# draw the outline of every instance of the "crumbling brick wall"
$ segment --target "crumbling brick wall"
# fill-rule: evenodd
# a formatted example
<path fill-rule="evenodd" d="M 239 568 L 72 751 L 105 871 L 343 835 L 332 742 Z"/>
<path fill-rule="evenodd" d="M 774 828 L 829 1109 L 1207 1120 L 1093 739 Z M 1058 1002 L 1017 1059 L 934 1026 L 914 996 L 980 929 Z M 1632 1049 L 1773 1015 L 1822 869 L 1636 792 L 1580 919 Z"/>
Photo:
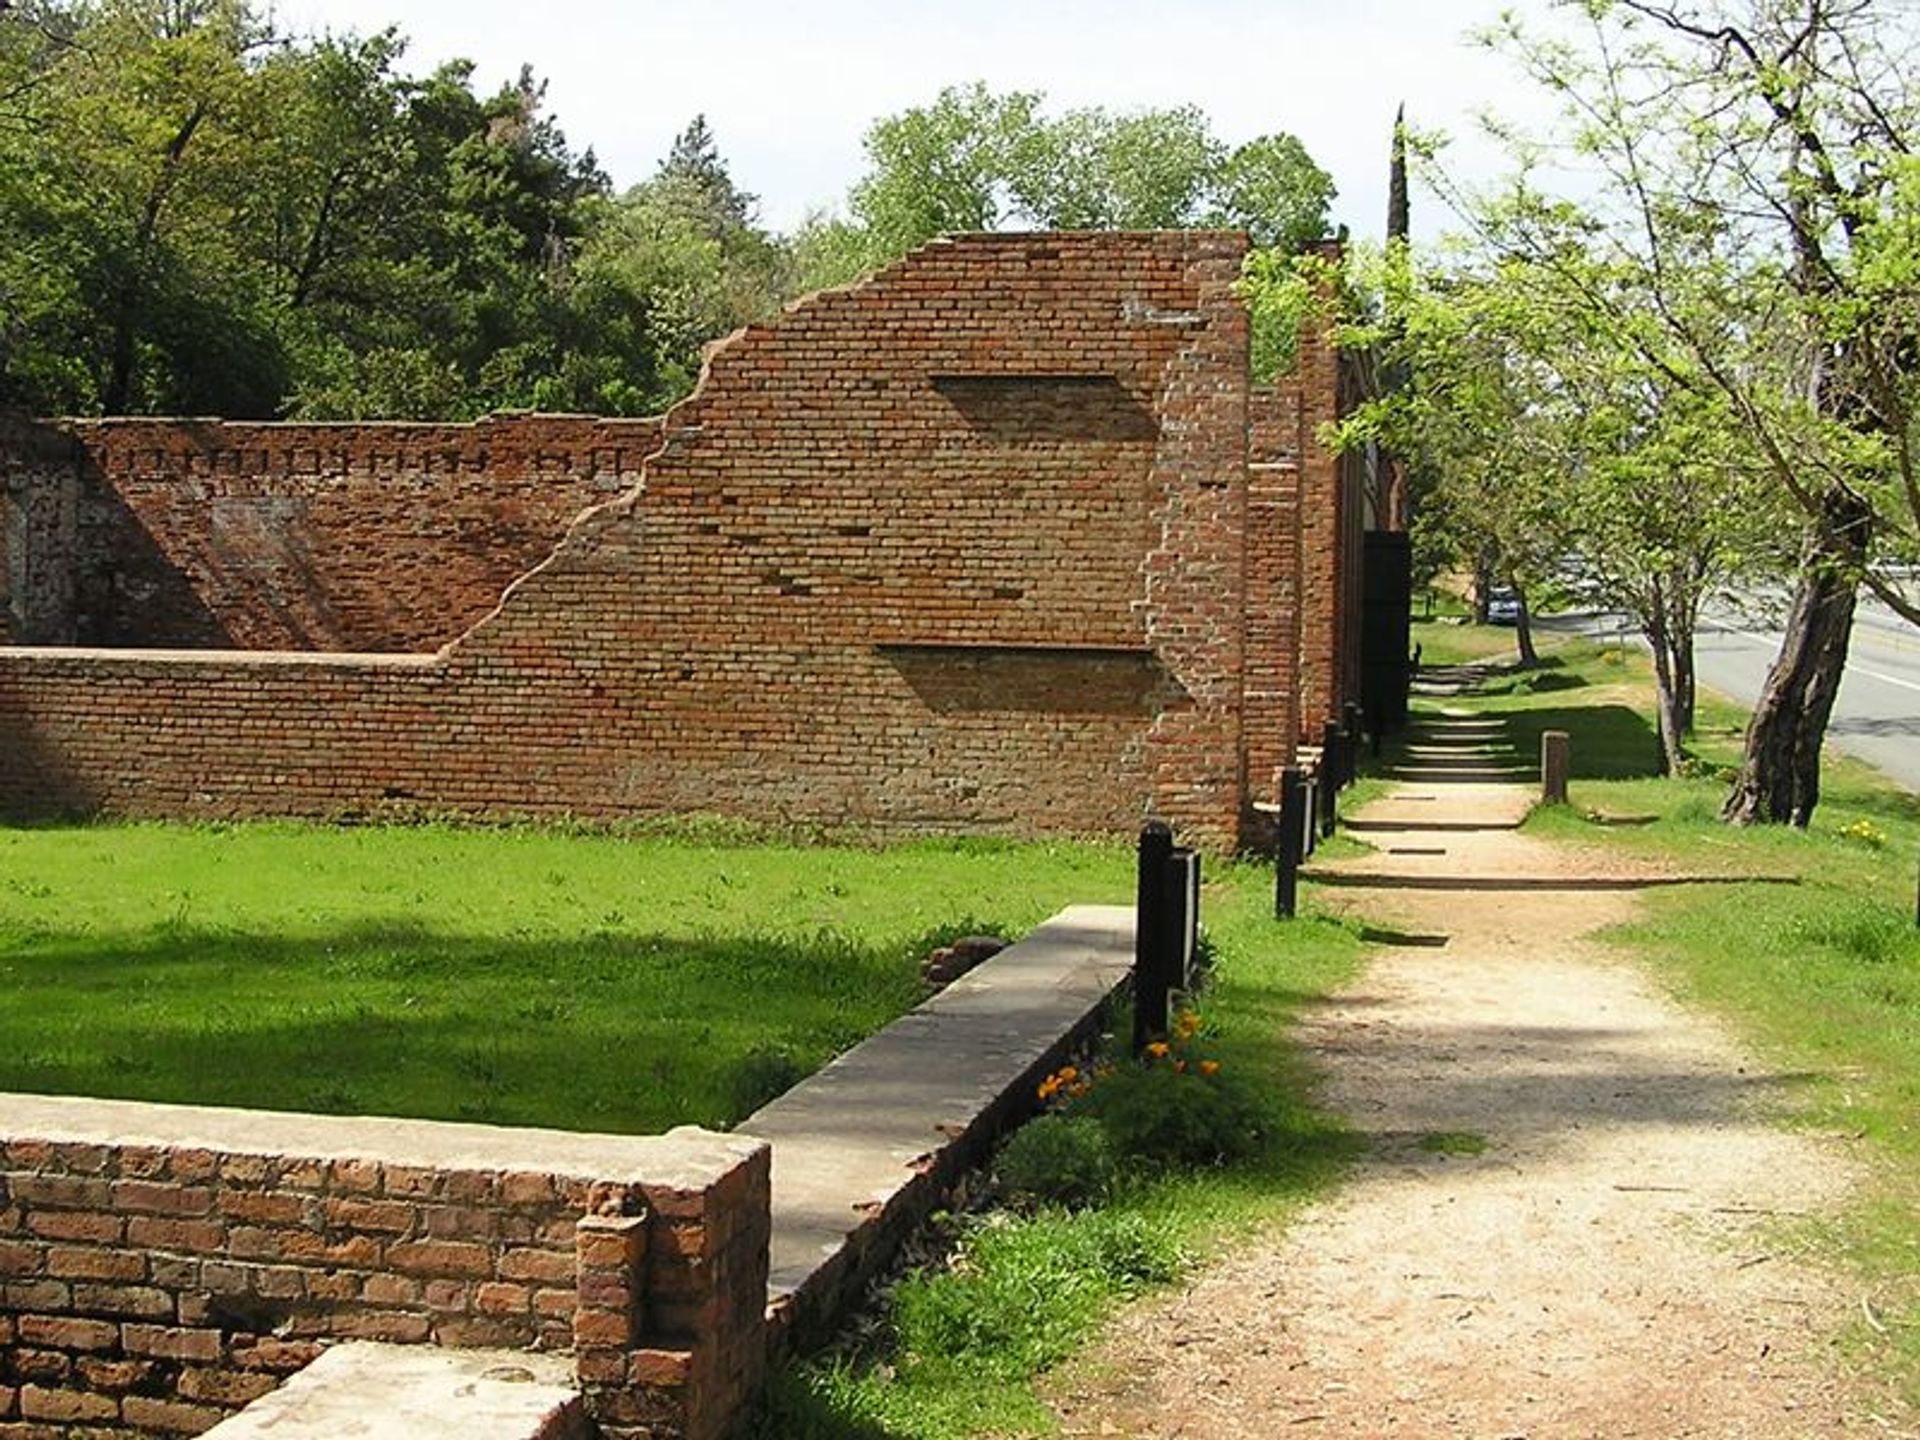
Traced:
<path fill-rule="evenodd" d="M 1280 407 L 1297 395 L 1300 419 L 1294 450 L 1298 488 L 1299 567 L 1299 652 L 1295 715 L 1299 738 L 1317 743 L 1324 720 L 1339 718 L 1342 702 L 1357 697 L 1359 618 L 1349 613 L 1351 595 L 1356 595 L 1361 557 L 1361 523 L 1340 457 L 1333 452 L 1325 429 L 1341 414 L 1340 365 L 1329 316 L 1311 313 L 1303 326 L 1295 371 L 1255 408 Z M 1278 424 L 1270 422 L 1269 434 L 1255 437 L 1278 452 L 1284 444 Z"/>
<path fill-rule="evenodd" d="M 271 1388 L 331 1340 L 570 1350 L 579 1383 L 604 1436 L 718 1440 L 757 1391 L 765 1364 L 770 1151 L 763 1142 L 684 1129 L 662 1137 L 624 1137 L 8 1095 L 0 1106 L 0 1433 L 54 1434 L 60 1426 L 90 1426 L 84 1433 L 197 1433 Z"/>
<path fill-rule="evenodd" d="M 0 617 L 10 644 L 376 652 L 430 651 L 460 635 L 494 608 L 507 585 L 547 556 L 582 509 L 629 489 L 660 438 L 659 421 L 507 415 L 473 425 L 228 423 L 212 420 L 125 420 L 0 425 L 0 523 L 8 548 L 0 576 Z"/>
<path fill-rule="evenodd" d="M 1248 786 L 1252 802 L 1277 800 L 1280 771 L 1292 762 L 1302 731 L 1300 703 L 1301 610 L 1300 449 L 1304 419 L 1303 398 L 1294 376 L 1284 376 L 1272 384 L 1254 387 L 1250 405 L 1248 485 L 1246 742 Z"/>
<path fill-rule="evenodd" d="M 374 813 L 390 803 L 467 813 L 616 815 L 694 811 L 969 830 L 1116 832 L 1157 810 L 1211 845 L 1236 842 L 1246 797 L 1247 319 L 1233 289 L 1246 241 L 1235 233 L 973 236 L 935 244 L 860 286 L 819 297 L 720 348 L 701 391 L 666 420 L 642 486 L 583 515 L 553 555 L 511 587 L 500 609 L 433 660 L 21 651 L 0 655 L 0 742 L 24 760 L 0 773 L 0 808 L 161 815 Z"/>

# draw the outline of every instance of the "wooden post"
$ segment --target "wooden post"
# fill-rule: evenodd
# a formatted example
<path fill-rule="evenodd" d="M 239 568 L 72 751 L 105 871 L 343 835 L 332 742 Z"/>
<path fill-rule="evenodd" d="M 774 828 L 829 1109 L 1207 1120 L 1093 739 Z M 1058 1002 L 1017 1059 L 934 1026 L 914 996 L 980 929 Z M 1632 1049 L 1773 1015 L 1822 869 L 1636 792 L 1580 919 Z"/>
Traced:
<path fill-rule="evenodd" d="M 1150 1041 L 1165 1034 L 1167 1028 L 1172 959 L 1168 942 L 1168 887 L 1166 882 L 1173 845 L 1172 829 L 1162 820 L 1149 820 L 1143 827 L 1138 841 L 1135 963 L 1133 978 L 1134 1000 L 1133 1052 L 1140 1055 Z"/>
<path fill-rule="evenodd" d="M 1545 804 L 1568 804 L 1568 789 L 1570 772 L 1570 734 L 1556 729 L 1542 732 L 1541 750 L 1542 799 Z"/>
<path fill-rule="evenodd" d="M 1304 771 L 1290 766 L 1282 772 L 1276 851 L 1275 915 L 1277 919 L 1293 919 L 1297 909 L 1298 874 L 1306 839 L 1307 817 L 1306 811 L 1307 783 Z"/>
<path fill-rule="evenodd" d="M 1344 731 L 1342 782 L 1343 786 L 1351 785 L 1358 779 L 1358 763 L 1364 732 L 1364 715 L 1361 704 L 1349 700 L 1343 707 Z"/>

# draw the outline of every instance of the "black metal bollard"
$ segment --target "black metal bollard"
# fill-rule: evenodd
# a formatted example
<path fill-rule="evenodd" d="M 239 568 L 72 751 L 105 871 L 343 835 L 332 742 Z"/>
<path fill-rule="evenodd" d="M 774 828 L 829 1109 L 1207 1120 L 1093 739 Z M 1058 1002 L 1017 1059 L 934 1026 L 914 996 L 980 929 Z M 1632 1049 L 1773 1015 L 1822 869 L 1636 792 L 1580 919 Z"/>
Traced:
<path fill-rule="evenodd" d="M 1322 726 L 1322 748 L 1317 783 L 1320 834 L 1323 838 L 1333 836 L 1337 821 L 1336 795 L 1339 788 L 1344 744 L 1339 724 L 1330 718 Z"/>
<path fill-rule="evenodd" d="M 1335 789 L 1339 788 L 1344 761 L 1342 755 L 1345 737 L 1338 718 L 1329 718 L 1323 722 L 1321 737 L 1321 754 L 1318 773 L 1330 779 Z"/>
<path fill-rule="evenodd" d="M 1172 971 L 1178 957 L 1168 942 L 1170 927 L 1168 874 L 1173 848 L 1172 830 L 1164 821 L 1150 820 L 1143 826 L 1138 842 L 1135 964 L 1133 978 L 1134 1000 L 1133 1050 L 1136 1055 L 1142 1053 L 1149 1042 L 1166 1033 L 1170 992 L 1173 987 Z"/>
<path fill-rule="evenodd" d="M 1306 841 L 1307 817 L 1307 783 L 1304 771 L 1290 766 L 1282 772 L 1276 851 L 1275 915 L 1277 919 L 1293 919 L 1297 909 L 1298 873 Z"/>
<path fill-rule="evenodd" d="M 1344 722 L 1343 767 L 1342 785 L 1349 786 L 1358 779 L 1358 763 L 1364 730 L 1364 718 L 1361 704 L 1349 700 L 1343 707 Z"/>

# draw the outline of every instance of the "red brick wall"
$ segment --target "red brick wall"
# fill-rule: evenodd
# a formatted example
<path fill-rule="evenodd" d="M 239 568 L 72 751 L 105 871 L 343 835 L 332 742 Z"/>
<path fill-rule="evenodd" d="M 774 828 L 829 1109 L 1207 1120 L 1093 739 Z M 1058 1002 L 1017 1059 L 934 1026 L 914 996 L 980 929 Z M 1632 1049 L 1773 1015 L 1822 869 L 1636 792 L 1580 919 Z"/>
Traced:
<path fill-rule="evenodd" d="M 9 415 L 0 415 L 0 645 L 71 641 L 74 604 L 74 552 L 79 496 L 79 454 L 70 437 L 52 428 L 31 423 Z"/>
<path fill-rule="evenodd" d="M 44 1427 L 82 1423 L 105 1432 L 197 1433 L 271 1388 L 334 1339 L 570 1350 L 591 1410 L 606 1435 L 719 1437 L 757 1389 L 764 1366 L 770 1155 L 764 1143 L 685 1130 L 663 1138 L 614 1137 L 3 1095 L 0 1102 L 0 1436 L 51 1434 Z"/>
<path fill-rule="evenodd" d="M 935 244 L 859 287 L 818 297 L 717 352 L 701 392 L 670 416 L 643 489 L 586 513 L 551 558 L 512 587 L 503 606 L 432 663 L 14 653 L 0 657 L 0 745 L 27 761 L 0 771 L 0 808 L 166 815 L 366 813 L 391 803 L 461 812 L 612 815 L 700 810 L 925 828 L 1099 832 L 1127 830 L 1152 808 L 1210 845 L 1237 840 L 1245 789 L 1247 318 L 1233 291 L 1245 240 L 1233 234 L 974 236 Z"/>
<path fill-rule="evenodd" d="M 468 425 L 306 425 L 167 420 L 118 420 L 0 428 L 0 457 L 19 515 L 7 529 L 40 520 L 22 542 L 38 577 L 25 575 L 19 562 L 0 568 L 1 612 L 14 611 L 13 643 L 321 651 L 430 651 L 460 635 L 494 608 L 508 584 L 550 554 L 578 512 L 631 486 L 660 437 L 659 421 L 511 415 Z"/>
<path fill-rule="evenodd" d="M 1339 457 L 1330 448 L 1322 429 L 1340 414 L 1339 364 L 1329 316 L 1310 316 L 1302 328 L 1298 362 L 1292 382 L 1301 399 L 1301 425 L 1298 439 L 1300 638 L 1296 719 L 1300 737 L 1317 744 L 1324 720 L 1338 717 L 1341 702 L 1355 692 L 1347 690 L 1348 652 L 1357 645 L 1357 618 L 1349 635 L 1343 599 L 1358 573 L 1359 555 Z"/>

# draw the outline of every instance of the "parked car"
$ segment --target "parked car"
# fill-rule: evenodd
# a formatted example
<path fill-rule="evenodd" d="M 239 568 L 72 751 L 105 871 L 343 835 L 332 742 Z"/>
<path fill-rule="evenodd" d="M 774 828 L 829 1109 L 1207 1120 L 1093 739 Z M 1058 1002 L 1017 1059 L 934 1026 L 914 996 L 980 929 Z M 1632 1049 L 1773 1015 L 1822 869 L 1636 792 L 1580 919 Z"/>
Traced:
<path fill-rule="evenodd" d="M 1489 623 L 1499 625 L 1518 625 L 1522 609 L 1519 597 L 1511 588 L 1497 587 L 1489 591 L 1487 606 L 1487 619 Z"/>

